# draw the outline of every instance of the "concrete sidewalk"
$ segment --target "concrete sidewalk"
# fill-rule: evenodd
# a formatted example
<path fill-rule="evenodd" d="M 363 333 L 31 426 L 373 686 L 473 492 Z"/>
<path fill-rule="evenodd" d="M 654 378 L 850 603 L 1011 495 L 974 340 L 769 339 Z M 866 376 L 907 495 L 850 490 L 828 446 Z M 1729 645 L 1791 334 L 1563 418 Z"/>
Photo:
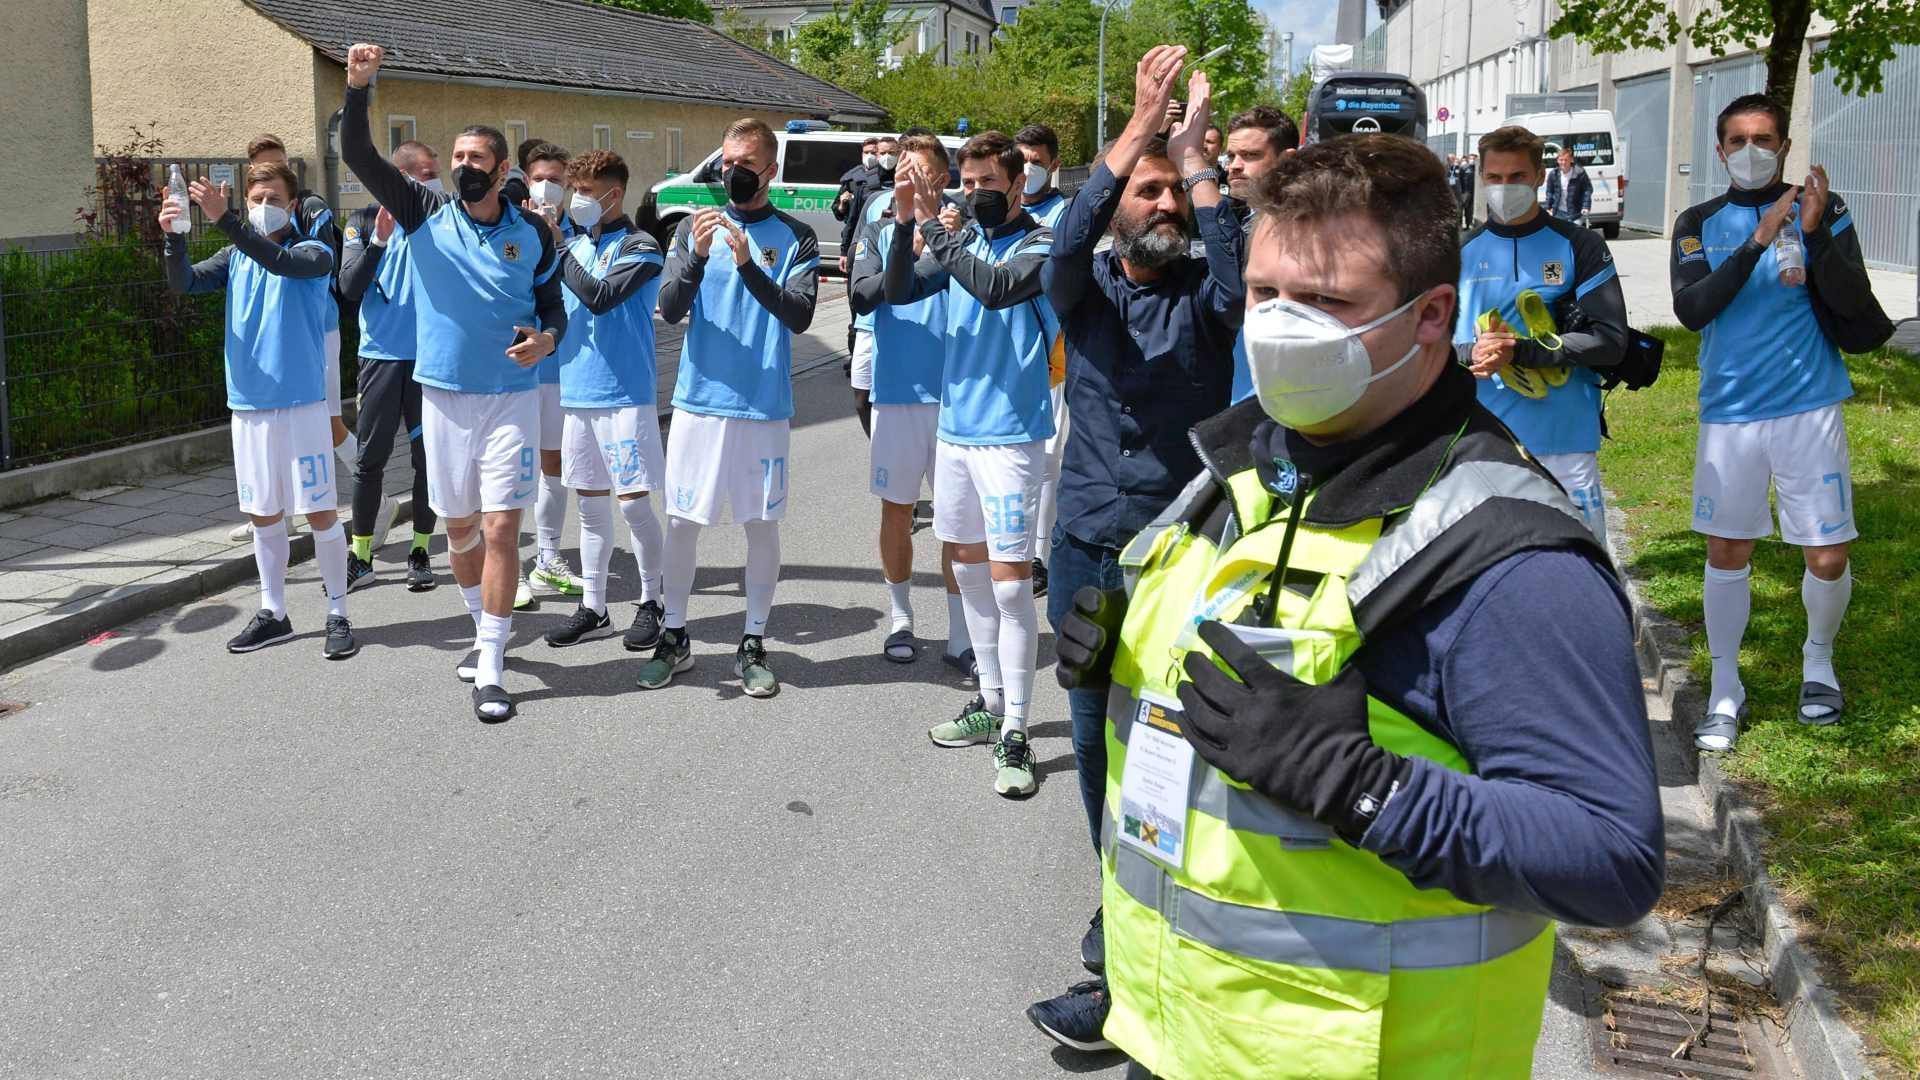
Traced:
<path fill-rule="evenodd" d="M 0 511 L 0 671 L 164 607 L 189 602 L 247 579 L 255 574 L 251 543 L 230 541 L 229 532 L 240 521 L 230 454 L 223 453 L 197 465 Z M 839 281 L 823 281 L 815 325 L 794 340 L 795 374 L 843 358 L 849 313 Z M 683 328 L 656 323 L 663 421 L 667 418 Z M 404 439 L 391 455 L 383 488 L 401 502 L 396 524 L 411 520 L 412 471 Z M 293 561 L 311 558 L 312 539 L 302 527 L 293 538 Z M 349 508 L 353 483 L 342 477 L 340 511 Z M 446 578 L 445 557 L 436 557 L 436 569 Z M 404 539 L 407 530 L 395 528 L 394 539 Z"/>
<path fill-rule="evenodd" d="M 1635 327 L 1645 329 L 1660 325 L 1678 325 L 1678 320 L 1673 313 L 1670 277 L 1670 243 L 1666 238 L 1626 233 L 1621 239 L 1609 242 L 1626 298 L 1630 320 Z M 1897 323 L 1916 316 L 1916 275 L 1870 269 L 1869 274 L 1875 295 L 1891 320 Z"/>

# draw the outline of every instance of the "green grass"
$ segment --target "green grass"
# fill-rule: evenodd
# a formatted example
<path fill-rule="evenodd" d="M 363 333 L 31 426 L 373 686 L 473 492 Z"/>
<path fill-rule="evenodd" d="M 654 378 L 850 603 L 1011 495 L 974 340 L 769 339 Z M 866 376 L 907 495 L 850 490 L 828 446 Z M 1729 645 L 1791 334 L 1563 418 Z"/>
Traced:
<path fill-rule="evenodd" d="M 1857 395 L 1844 407 L 1852 454 L 1856 519 L 1862 534 L 1851 555 L 1856 590 L 1836 648 L 1836 667 L 1847 696 L 1846 719 L 1834 727 L 1809 727 L 1795 721 L 1805 614 L 1798 593 L 1804 567 L 1798 550 L 1775 539 L 1759 543 L 1753 561 L 1753 611 L 1740 663 L 1752 711 L 1749 727 L 1724 766 L 1753 793 L 1773 834 L 1770 867 L 1813 937 L 1837 968 L 1842 995 L 1862 1026 L 1903 1069 L 1920 1073 L 1920 362 L 1908 354 L 1884 350 L 1848 360 Z M 1606 413 L 1613 437 L 1599 455 L 1607 487 L 1627 514 L 1631 569 L 1649 602 L 1695 631 L 1692 668 L 1703 681 L 1710 673 L 1700 608 L 1705 539 L 1690 530 L 1692 468 L 1697 426 L 1698 336 L 1679 328 L 1662 328 L 1668 347 L 1660 382 L 1646 391 L 1612 393 Z"/>

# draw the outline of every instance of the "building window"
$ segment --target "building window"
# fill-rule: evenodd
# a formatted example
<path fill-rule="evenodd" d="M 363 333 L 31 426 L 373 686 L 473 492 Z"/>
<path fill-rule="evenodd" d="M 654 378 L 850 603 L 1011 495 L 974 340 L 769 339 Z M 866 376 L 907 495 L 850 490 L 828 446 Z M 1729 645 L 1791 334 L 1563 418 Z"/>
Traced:
<path fill-rule="evenodd" d="M 787 31 L 783 28 L 776 28 L 768 31 L 768 41 L 771 46 L 777 46 L 785 44 L 787 40 Z"/>
<path fill-rule="evenodd" d="M 613 142 L 611 125 L 597 124 L 592 126 L 592 149 L 612 151 Z"/>
<path fill-rule="evenodd" d="M 415 117 L 389 114 L 387 118 L 388 134 L 388 154 L 391 155 L 401 143 L 416 139 L 417 125 Z"/>
<path fill-rule="evenodd" d="M 683 156 L 683 130 L 679 128 L 666 128 L 669 154 L 668 170 L 676 174 L 684 171 Z"/>
<path fill-rule="evenodd" d="M 1000 9 L 1000 22 L 1004 25 L 1010 26 L 1016 24 L 1020 8 L 1017 6 L 1010 5 L 1004 6 Z"/>
<path fill-rule="evenodd" d="M 972 31 L 965 31 L 964 36 L 964 53 L 970 55 L 978 53 L 981 40 L 979 35 Z"/>
<path fill-rule="evenodd" d="M 508 120 L 505 125 L 505 130 L 511 154 L 517 154 L 519 146 L 528 139 L 528 123 L 523 120 Z"/>

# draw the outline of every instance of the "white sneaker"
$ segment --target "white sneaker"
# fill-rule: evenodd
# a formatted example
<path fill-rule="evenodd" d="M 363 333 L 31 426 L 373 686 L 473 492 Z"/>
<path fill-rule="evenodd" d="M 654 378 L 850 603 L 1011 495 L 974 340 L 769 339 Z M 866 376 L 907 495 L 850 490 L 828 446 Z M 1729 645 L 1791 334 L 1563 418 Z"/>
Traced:
<path fill-rule="evenodd" d="M 251 537 L 252 526 L 250 521 L 243 521 L 228 532 L 228 539 L 232 542 L 238 543 L 248 541 Z"/>
<path fill-rule="evenodd" d="M 533 606 L 534 598 L 531 587 L 525 576 L 521 576 L 517 582 L 515 598 L 513 606 L 514 610 L 524 610 Z"/>

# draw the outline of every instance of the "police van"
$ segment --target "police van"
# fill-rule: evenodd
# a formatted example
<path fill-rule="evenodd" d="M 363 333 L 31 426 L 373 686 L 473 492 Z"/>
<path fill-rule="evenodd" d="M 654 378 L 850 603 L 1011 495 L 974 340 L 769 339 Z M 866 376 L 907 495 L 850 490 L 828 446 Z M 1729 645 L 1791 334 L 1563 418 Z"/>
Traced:
<path fill-rule="evenodd" d="M 1529 113 L 1510 117 L 1502 121 L 1502 126 L 1516 125 L 1525 127 L 1545 142 L 1545 164 L 1549 172 L 1557 168 L 1556 159 L 1561 147 L 1571 147 L 1577 164 L 1585 169 L 1592 183 L 1593 194 L 1588 219 L 1590 224 L 1600 228 L 1608 240 L 1619 236 L 1627 180 L 1624 163 L 1624 150 L 1619 145 L 1613 114 L 1604 108 L 1573 111 Z M 1547 188 L 1543 182 L 1538 197 L 1544 206 Z"/>
<path fill-rule="evenodd" d="M 814 229 L 822 263 L 831 266 L 840 254 L 841 222 L 831 213 L 843 175 L 860 164 L 862 141 L 882 133 L 826 130 L 819 121 L 794 121 L 775 133 L 779 148 L 779 167 L 769 192 L 771 204 Z M 721 150 L 717 147 L 689 172 L 670 176 L 651 188 L 636 220 L 656 236 L 665 250 L 681 222 L 702 208 L 721 206 L 727 201 L 722 180 Z M 951 157 L 963 143 L 963 138 L 940 136 Z"/>

